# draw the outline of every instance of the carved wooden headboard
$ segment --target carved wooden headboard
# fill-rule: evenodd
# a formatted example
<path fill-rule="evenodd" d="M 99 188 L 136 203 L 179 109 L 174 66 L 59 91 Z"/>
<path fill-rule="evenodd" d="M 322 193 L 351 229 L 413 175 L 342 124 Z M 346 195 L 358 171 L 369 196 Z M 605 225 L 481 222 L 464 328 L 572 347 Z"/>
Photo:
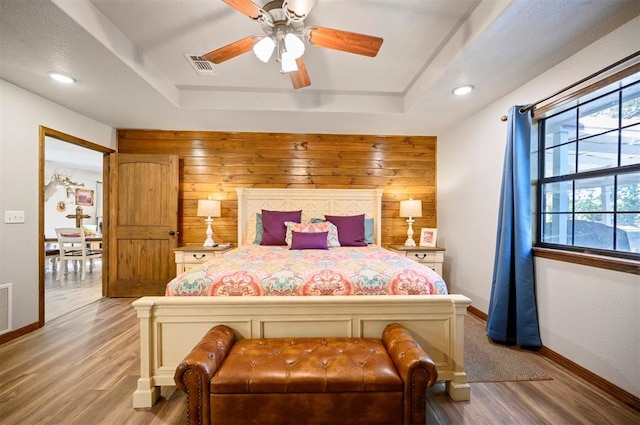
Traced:
<path fill-rule="evenodd" d="M 324 218 L 324 214 L 333 215 L 355 215 L 364 213 L 366 217 L 374 219 L 374 244 L 381 245 L 381 210 L 383 189 L 309 189 L 265 188 L 236 188 L 238 199 L 238 245 L 251 244 L 255 238 L 256 213 L 260 213 L 262 209 L 281 211 L 302 210 L 302 220 L 307 221 L 313 218 Z"/>

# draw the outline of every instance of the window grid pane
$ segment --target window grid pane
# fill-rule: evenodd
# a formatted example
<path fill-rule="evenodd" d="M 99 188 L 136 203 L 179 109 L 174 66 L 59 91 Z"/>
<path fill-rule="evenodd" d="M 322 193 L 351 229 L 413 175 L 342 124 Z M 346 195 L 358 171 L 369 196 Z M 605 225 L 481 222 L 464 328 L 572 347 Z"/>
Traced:
<path fill-rule="evenodd" d="M 584 213 L 599 212 L 614 212 L 614 176 L 608 176 L 589 179 L 576 180 L 575 185 L 575 211 Z"/>
<path fill-rule="evenodd" d="M 572 225 L 572 214 L 543 214 L 542 231 L 542 241 L 546 243 L 569 245 L 573 245 L 572 232 L 573 234 Z"/>
<path fill-rule="evenodd" d="M 618 167 L 618 148 L 619 130 L 615 130 L 579 141 L 578 160 L 578 172 L 608 168 L 614 167 Z"/>
<path fill-rule="evenodd" d="M 553 147 L 545 150 L 545 170 L 544 177 L 548 178 L 549 177 L 561 176 L 571 174 L 575 174 L 576 170 L 576 142 L 571 142 L 571 143 L 559 145 Z"/>
<path fill-rule="evenodd" d="M 543 211 L 547 213 L 552 213 L 569 212 L 573 211 L 573 186 L 572 182 L 558 182 L 544 185 L 543 188 L 543 198 L 544 206 Z"/>
<path fill-rule="evenodd" d="M 640 124 L 625 128 L 621 132 L 621 166 L 640 164 Z"/>
<path fill-rule="evenodd" d="M 549 118 L 545 122 L 545 138 L 546 142 L 545 147 L 551 147 L 571 141 L 575 141 L 577 137 L 577 109 L 572 109 Z"/>
<path fill-rule="evenodd" d="M 574 245 L 583 247 L 610 250 L 614 250 L 614 227 L 606 224 L 613 221 L 613 214 L 576 214 L 574 222 Z"/>
<path fill-rule="evenodd" d="M 622 121 L 621 125 L 624 127 L 640 123 L 640 83 L 627 88 L 622 91 Z"/>
<path fill-rule="evenodd" d="M 579 124 L 578 126 L 580 138 L 582 139 L 609 132 L 619 128 L 620 107 L 619 102 L 619 91 L 597 99 L 579 107 Z"/>
<path fill-rule="evenodd" d="M 618 176 L 617 195 L 617 211 L 622 212 L 640 212 L 640 172 L 622 174 Z"/>
<path fill-rule="evenodd" d="M 618 236 L 616 249 L 619 250 L 629 252 L 640 252 L 640 213 L 631 214 L 623 213 L 618 215 L 617 234 Z"/>

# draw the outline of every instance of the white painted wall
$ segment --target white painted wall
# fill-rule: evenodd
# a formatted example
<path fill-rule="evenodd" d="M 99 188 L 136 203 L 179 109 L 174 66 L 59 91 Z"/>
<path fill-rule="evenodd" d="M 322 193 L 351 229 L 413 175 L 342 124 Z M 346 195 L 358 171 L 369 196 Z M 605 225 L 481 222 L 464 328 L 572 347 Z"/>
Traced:
<path fill-rule="evenodd" d="M 470 296 L 473 306 L 484 312 L 488 312 L 494 259 L 498 206 L 507 127 L 499 118 L 507 113 L 511 105 L 535 102 L 592 73 L 640 49 L 640 18 L 636 18 L 540 76 L 442 134 L 438 136 L 438 243 L 447 248 L 444 275 L 453 291 Z M 631 393 L 640 397 L 640 277 L 628 274 L 544 259 L 536 259 L 538 307 L 542 341 L 545 346 Z M 483 95 L 481 88 L 470 95 Z"/>
<path fill-rule="evenodd" d="M 2 217 L 0 224 L 0 284 L 13 283 L 12 329 L 17 329 L 38 322 L 38 199 L 39 187 L 38 174 L 39 152 L 39 129 L 42 125 L 115 150 L 115 133 L 114 129 L 33 94 L 0 79 L 0 213 Z M 25 214 L 25 224 L 4 224 L 4 210 L 23 210 Z"/>
<path fill-rule="evenodd" d="M 68 195 L 64 186 L 59 186 L 50 199 L 46 201 L 44 206 L 45 232 L 46 237 L 56 237 L 55 228 L 64 227 L 75 227 L 75 219 L 68 218 L 65 216 L 75 214 L 75 210 L 77 206 L 75 202 L 75 192 Z M 91 206 L 86 205 L 82 206 L 84 214 L 90 215 L 90 218 L 83 219 L 83 225 L 91 225 L 97 227 L 96 211 L 97 205 L 96 199 L 97 193 L 97 182 L 102 182 L 103 177 L 101 173 L 97 173 L 85 170 L 81 170 L 58 163 L 49 161 L 45 161 L 45 184 L 49 181 L 51 175 L 55 172 L 66 172 L 70 179 L 75 183 L 84 184 L 83 189 L 94 190 L 94 204 Z M 64 201 L 66 210 L 62 212 L 57 210 L 57 204 Z"/>

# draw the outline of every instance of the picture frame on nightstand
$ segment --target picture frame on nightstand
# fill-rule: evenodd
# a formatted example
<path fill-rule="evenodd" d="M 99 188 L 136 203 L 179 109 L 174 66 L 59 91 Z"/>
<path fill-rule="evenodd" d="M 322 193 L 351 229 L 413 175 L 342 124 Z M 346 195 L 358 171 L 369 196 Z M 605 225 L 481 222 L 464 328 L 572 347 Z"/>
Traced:
<path fill-rule="evenodd" d="M 421 229 L 419 246 L 424 247 L 436 247 L 437 232 L 437 228 L 423 228 Z"/>

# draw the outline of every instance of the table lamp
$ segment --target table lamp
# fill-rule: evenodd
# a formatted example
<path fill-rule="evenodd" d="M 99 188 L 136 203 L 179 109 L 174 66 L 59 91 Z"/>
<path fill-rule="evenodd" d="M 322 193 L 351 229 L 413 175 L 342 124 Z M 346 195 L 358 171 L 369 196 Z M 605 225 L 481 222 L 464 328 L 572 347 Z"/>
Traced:
<path fill-rule="evenodd" d="M 213 217 L 221 217 L 221 206 L 220 201 L 216 200 L 207 199 L 205 200 L 198 200 L 197 216 L 202 217 L 208 217 L 204 220 L 207 224 L 206 236 L 207 236 L 203 246 L 208 247 L 213 247 L 217 246 L 213 239 L 213 231 L 211 225 L 213 221 Z"/>
<path fill-rule="evenodd" d="M 422 217 L 422 204 L 420 200 L 413 200 L 411 197 L 409 200 L 405 200 L 400 202 L 400 217 L 409 217 L 406 221 L 408 224 L 407 239 L 405 242 L 404 246 L 417 246 L 413 238 L 414 233 L 412 226 L 415 221 L 413 217 Z"/>

